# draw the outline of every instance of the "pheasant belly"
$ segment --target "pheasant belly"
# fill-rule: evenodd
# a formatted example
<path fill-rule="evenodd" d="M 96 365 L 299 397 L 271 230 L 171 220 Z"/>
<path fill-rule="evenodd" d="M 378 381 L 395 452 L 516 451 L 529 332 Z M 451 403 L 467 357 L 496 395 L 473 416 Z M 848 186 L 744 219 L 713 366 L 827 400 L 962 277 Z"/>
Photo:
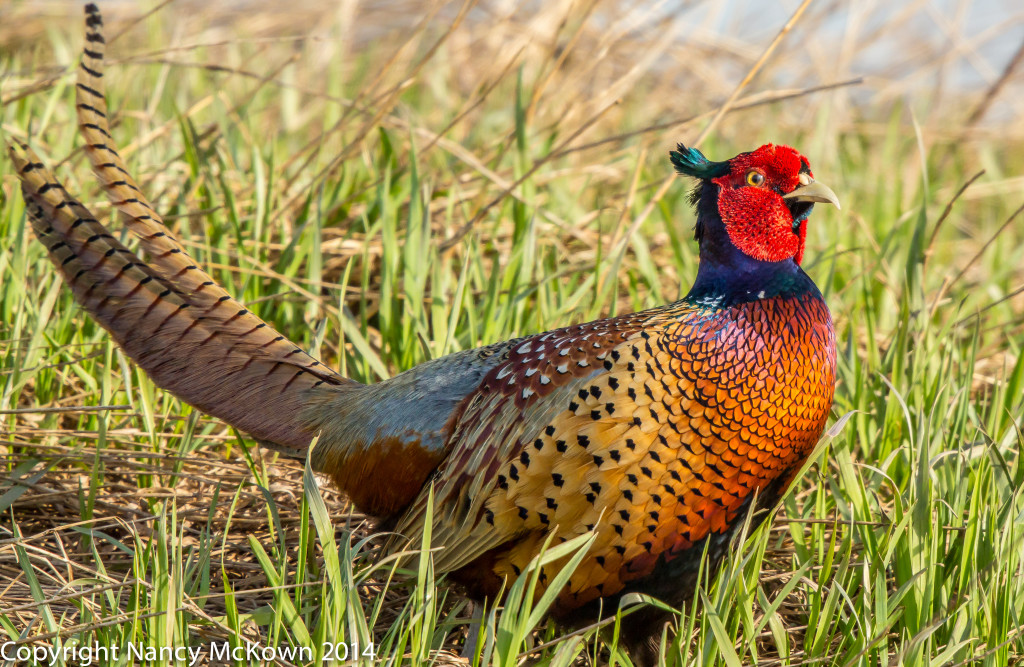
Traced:
<path fill-rule="evenodd" d="M 551 418 L 526 432 L 510 457 L 498 471 L 493 489 L 483 504 L 483 528 L 507 539 L 453 574 L 479 596 L 494 597 L 504 579 L 511 580 L 524 569 L 550 535 L 556 544 L 593 529 L 597 539 L 559 596 L 554 613 L 572 624 L 596 620 L 598 604 L 613 610 L 623 594 L 643 591 L 676 606 L 690 596 L 706 541 L 714 564 L 725 551 L 731 534 L 755 501 L 759 507 L 772 507 L 820 436 L 832 403 L 835 373 L 835 343 L 830 315 L 816 288 L 804 294 L 764 298 L 719 308 L 682 302 L 649 312 L 648 320 L 610 347 L 590 345 L 595 371 L 563 386 L 549 396 Z M 560 566 L 557 562 L 540 574 L 542 590 Z"/>

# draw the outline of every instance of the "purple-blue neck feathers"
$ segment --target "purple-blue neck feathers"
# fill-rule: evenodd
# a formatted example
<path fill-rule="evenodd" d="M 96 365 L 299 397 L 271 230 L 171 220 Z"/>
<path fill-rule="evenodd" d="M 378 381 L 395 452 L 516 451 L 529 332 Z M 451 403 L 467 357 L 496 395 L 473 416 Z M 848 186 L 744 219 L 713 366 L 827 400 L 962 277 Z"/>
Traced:
<path fill-rule="evenodd" d="M 729 236 L 718 210 L 718 196 L 719 186 L 707 180 L 701 180 L 694 194 L 697 213 L 695 236 L 699 244 L 699 265 L 695 282 L 684 300 L 692 302 L 716 302 L 722 306 L 781 295 L 794 296 L 810 292 L 820 298 L 820 293 L 813 282 L 792 258 L 776 262 L 763 261 L 750 257 L 735 246 Z"/>

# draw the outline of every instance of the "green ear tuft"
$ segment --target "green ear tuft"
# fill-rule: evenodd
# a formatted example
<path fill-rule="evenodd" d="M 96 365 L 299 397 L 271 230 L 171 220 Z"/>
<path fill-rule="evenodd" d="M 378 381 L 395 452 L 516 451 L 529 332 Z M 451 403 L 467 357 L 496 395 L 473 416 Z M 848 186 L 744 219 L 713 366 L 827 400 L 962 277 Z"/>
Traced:
<path fill-rule="evenodd" d="M 709 160 L 696 148 L 688 148 L 680 142 L 676 151 L 670 151 L 670 159 L 676 170 L 681 175 L 705 179 L 710 179 L 722 176 L 728 173 L 730 169 L 728 162 L 713 162 Z"/>

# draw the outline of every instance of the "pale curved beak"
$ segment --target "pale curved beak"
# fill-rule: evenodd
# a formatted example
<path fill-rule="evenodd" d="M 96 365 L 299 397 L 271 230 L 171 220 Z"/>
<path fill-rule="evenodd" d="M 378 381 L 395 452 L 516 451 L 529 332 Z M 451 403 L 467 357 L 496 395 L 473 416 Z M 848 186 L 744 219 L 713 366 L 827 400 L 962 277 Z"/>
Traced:
<path fill-rule="evenodd" d="M 800 179 L 801 185 L 788 194 L 783 195 L 783 199 L 792 199 L 798 201 L 829 203 L 835 205 L 837 209 L 842 209 L 837 196 L 830 188 L 821 183 L 815 181 L 805 174 L 801 174 Z"/>

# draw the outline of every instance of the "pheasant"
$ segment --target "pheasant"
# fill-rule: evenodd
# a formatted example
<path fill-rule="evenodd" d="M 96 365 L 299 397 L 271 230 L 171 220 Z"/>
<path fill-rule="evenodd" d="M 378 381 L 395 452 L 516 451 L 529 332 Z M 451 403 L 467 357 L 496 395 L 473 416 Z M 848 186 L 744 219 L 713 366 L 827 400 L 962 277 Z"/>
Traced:
<path fill-rule="evenodd" d="M 713 566 L 720 559 L 737 524 L 755 507 L 772 507 L 820 437 L 832 407 L 837 353 L 830 314 L 820 292 L 801 267 L 808 218 L 816 202 L 840 205 L 833 191 L 813 179 L 808 160 L 791 147 L 769 144 L 719 163 L 682 144 L 669 155 L 677 173 L 697 180 L 693 195 L 700 262 L 694 284 L 685 298 L 663 307 L 540 333 L 438 358 L 372 386 L 354 382 L 323 366 L 233 298 L 190 259 L 128 172 L 109 132 L 102 79 L 104 42 L 99 11 L 87 6 L 87 36 L 76 85 L 77 114 L 88 157 L 106 193 L 140 241 L 148 263 L 124 246 L 62 185 L 23 142 L 9 144 L 33 229 L 79 302 L 156 384 L 288 456 L 308 457 L 314 469 L 330 476 L 355 505 L 396 535 L 385 547 L 394 554 L 431 531 L 435 569 L 461 585 L 471 599 L 495 599 L 505 583 L 523 571 L 548 539 L 558 543 L 592 531 L 595 540 L 558 596 L 550 613 L 567 626 L 595 620 L 601 608 L 613 610 L 626 593 L 643 592 L 676 606 L 691 596 L 704 550 Z M 659 629 L 654 611 L 628 616 L 622 635 L 635 657 L 649 661 Z M 542 591 L 559 568 L 556 563 L 539 573 Z"/>

